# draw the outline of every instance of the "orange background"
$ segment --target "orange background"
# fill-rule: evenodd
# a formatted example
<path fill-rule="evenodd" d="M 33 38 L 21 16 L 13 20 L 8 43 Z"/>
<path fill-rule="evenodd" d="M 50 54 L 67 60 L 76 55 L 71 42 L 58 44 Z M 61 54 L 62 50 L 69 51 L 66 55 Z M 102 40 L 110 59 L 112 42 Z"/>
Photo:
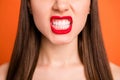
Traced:
<path fill-rule="evenodd" d="M 101 21 L 102 29 L 105 45 L 107 52 L 108 57 L 110 61 L 120 66 L 120 46 L 119 48 L 120 44 L 120 5 L 119 7 L 120 0 L 99 0 L 100 19 Z M 18 23 L 19 9 L 20 4 L 20 0 L 0 0 L 0 64 L 2 64 L 9 61 L 11 56 L 11 53 L 13 48 L 16 32 Z"/>

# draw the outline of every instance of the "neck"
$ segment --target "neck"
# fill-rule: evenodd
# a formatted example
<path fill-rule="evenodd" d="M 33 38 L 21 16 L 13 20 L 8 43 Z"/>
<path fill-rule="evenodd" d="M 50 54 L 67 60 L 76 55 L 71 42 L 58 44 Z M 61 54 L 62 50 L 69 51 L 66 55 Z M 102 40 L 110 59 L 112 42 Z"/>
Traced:
<path fill-rule="evenodd" d="M 44 38 L 43 37 L 41 46 L 40 50 L 40 54 L 38 64 L 42 65 L 46 65 L 59 66 L 64 66 L 62 65 L 66 66 L 69 65 L 73 64 L 71 65 L 75 64 L 73 65 L 77 64 L 81 64 L 78 52 L 78 46 L 77 48 L 78 44 L 77 38 L 72 41 L 71 43 L 60 45 L 56 45 L 52 44 L 47 40 Z"/>

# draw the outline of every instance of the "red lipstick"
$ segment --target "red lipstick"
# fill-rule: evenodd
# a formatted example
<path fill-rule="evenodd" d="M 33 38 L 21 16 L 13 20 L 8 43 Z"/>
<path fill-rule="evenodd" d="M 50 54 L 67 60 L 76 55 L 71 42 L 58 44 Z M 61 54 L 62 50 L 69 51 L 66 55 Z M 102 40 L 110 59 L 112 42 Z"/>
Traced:
<path fill-rule="evenodd" d="M 52 16 L 50 19 L 50 21 L 51 31 L 56 34 L 66 34 L 70 32 L 72 28 L 72 17 L 70 16 L 61 16 L 63 17 L 57 16 Z"/>

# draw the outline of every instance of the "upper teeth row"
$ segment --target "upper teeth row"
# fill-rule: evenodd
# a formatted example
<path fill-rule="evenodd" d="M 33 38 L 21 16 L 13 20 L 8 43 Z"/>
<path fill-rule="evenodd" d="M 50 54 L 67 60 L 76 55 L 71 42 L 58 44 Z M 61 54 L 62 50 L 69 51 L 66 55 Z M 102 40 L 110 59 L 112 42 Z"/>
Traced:
<path fill-rule="evenodd" d="M 57 26 L 62 25 L 69 25 L 70 23 L 70 21 L 66 20 L 55 20 L 57 21 L 53 21 L 53 25 L 59 25 Z"/>

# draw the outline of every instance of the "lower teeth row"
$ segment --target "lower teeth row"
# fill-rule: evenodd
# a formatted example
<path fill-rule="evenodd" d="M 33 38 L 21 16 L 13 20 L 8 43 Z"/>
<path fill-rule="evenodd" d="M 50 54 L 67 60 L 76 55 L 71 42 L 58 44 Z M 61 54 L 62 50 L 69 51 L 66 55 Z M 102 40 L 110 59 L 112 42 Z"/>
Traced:
<path fill-rule="evenodd" d="M 71 25 L 54 25 L 52 26 L 56 29 L 66 29 Z"/>

